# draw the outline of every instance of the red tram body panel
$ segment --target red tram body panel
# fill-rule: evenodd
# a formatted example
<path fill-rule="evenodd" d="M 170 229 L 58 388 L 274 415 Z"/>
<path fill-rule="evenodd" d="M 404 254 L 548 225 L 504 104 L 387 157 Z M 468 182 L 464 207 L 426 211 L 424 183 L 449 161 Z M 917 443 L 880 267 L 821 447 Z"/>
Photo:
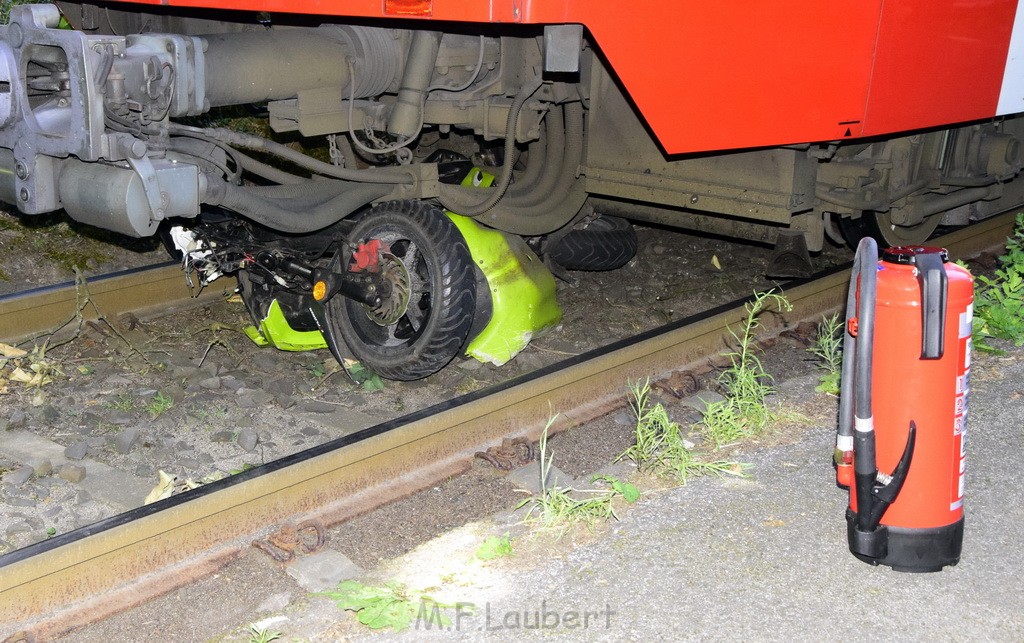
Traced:
<path fill-rule="evenodd" d="M 275 0 L 154 0 L 140 4 L 368 18 L 396 18 L 435 21 L 524 24 L 584 24 L 667 153 L 676 154 L 880 135 L 990 118 L 1024 109 L 1024 88 L 1012 87 L 1013 97 L 1001 97 L 1017 7 L 1016 0 L 960 2 L 917 0 L 859 2 L 847 0 L 825 3 L 803 0 L 781 4 L 762 0 L 731 3 L 644 0 L 624 5 L 616 0 L 495 1 L 441 0 Z"/>

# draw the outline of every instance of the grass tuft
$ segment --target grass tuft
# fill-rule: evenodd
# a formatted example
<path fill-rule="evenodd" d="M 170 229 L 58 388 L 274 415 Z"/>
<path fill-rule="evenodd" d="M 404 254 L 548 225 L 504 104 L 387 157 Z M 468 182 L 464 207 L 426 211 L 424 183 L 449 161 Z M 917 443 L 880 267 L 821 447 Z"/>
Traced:
<path fill-rule="evenodd" d="M 736 349 L 725 354 L 730 360 L 730 365 L 719 377 L 719 382 L 725 391 L 725 400 L 709 404 L 705 411 L 702 424 L 705 436 L 719 448 L 732 443 L 739 439 L 761 433 L 776 417 L 766 405 L 766 397 L 775 391 L 770 383 L 772 379 L 765 371 L 756 351 L 755 333 L 760 324 L 760 315 L 774 307 L 780 312 L 792 310 L 792 306 L 782 294 L 770 292 L 755 293 L 754 300 L 745 306 L 746 316 L 738 332 L 731 327 L 729 331 L 736 345 Z"/>
<path fill-rule="evenodd" d="M 824 372 L 820 375 L 817 391 L 834 395 L 838 395 L 840 391 L 841 370 L 842 366 L 843 323 L 838 312 L 829 317 L 823 317 L 817 328 L 815 343 L 807 350 L 819 359 L 818 365 Z"/>
<path fill-rule="evenodd" d="M 600 521 L 618 518 L 613 502 L 618 497 L 634 498 L 640 494 L 633 485 L 619 481 L 611 476 L 597 477 L 610 485 L 609 489 L 579 490 L 570 487 L 550 486 L 548 480 L 554 455 L 548 453 L 547 442 L 548 432 L 557 416 L 550 418 L 542 434 L 539 444 L 539 451 L 541 494 L 526 499 L 519 503 L 516 508 L 529 507 L 526 518 L 538 520 L 544 528 L 564 530 L 574 524 L 585 524 L 592 527 Z"/>
<path fill-rule="evenodd" d="M 1005 254 L 999 257 L 999 265 L 993 278 L 982 275 L 976 277 L 974 300 L 973 346 L 983 351 L 996 353 L 1001 352 L 987 343 L 988 338 L 1008 340 L 1019 346 L 1024 345 L 1024 213 L 1018 213 L 1014 233 L 1007 241 Z"/>
<path fill-rule="evenodd" d="M 650 382 L 631 385 L 631 403 L 637 418 L 635 433 L 636 443 L 618 456 L 617 460 L 628 458 L 636 463 L 640 471 L 669 479 L 678 484 L 685 484 L 690 477 L 704 475 L 723 475 L 744 476 L 744 466 L 736 462 L 721 460 L 705 461 L 693 454 L 678 424 L 672 421 L 662 404 L 649 405 Z"/>

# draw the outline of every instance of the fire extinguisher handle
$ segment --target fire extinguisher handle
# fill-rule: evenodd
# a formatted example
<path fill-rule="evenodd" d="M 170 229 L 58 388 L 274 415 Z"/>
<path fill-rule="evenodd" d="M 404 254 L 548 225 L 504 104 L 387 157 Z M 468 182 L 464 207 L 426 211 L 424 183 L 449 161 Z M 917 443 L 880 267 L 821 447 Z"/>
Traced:
<path fill-rule="evenodd" d="M 938 252 L 916 254 L 915 262 L 918 273 L 917 278 L 921 289 L 922 307 L 922 359 L 939 359 L 943 356 L 944 344 L 944 333 L 948 282 L 942 254 Z"/>
<path fill-rule="evenodd" d="M 915 422 L 911 421 L 909 426 L 908 438 L 903 452 L 899 461 L 895 467 L 888 483 L 874 490 L 873 494 L 875 501 L 872 506 L 870 516 L 870 524 L 875 527 L 880 521 L 887 507 L 895 501 L 899 494 L 906 479 L 912 461 L 915 448 L 917 427 Z"/>

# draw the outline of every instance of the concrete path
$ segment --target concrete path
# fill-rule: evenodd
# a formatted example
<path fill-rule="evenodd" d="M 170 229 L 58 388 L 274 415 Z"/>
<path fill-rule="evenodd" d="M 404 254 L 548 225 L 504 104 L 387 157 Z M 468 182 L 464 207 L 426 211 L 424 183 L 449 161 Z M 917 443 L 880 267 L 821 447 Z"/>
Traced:
<path fill-rule="evenodd" d="M 848 553 L 845 530 L 846 493 L 836 487 L 829 460 L 834 438 L 831 426 L 813 430 L 797 443 L 752 454 L 753 476 L 749 481 L 695 480 L 686 486 L 644 499 L 601 539 L 524 572 L 509 563 L 466 588 L 444 588 L 444 597 L 473 602 L 478 609 L 456 621 L 463 634 L 513 641 L 525 636 L 556 640 L 894 640 L 1024 640 L 1024 479 L 1020 472 L 1024 443 L 1024 353 L 1005 358 L 982 358 L 975 363 L 970 415 L 965 540 L 960 565 L 935 574 L 906 574 L 864 564 Z M 456 631 L 425 631 L 425 622 L 418 628 L 386 639 L 454 638 Z M 403 566 L 414 571 L 419 563 L 413 556 Z"/>

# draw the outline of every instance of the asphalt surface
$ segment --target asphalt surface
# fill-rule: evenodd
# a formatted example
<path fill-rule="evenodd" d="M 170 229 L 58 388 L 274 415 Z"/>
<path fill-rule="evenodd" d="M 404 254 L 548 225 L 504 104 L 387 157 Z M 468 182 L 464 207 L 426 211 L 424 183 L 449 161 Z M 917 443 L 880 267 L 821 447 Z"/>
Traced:
<path fill-rule="evenodd" d="M 326 598 L 307 593 L 282 571 L 252 560 L 130 613 L 71 635 L 74 641 L 149 640 L 160 632 L 174 640 L 211 640 L 211 624 L 217 641 L 252 641 L 249 624 L 281 633 L 280 641 L 405 641 L 475 639 L 510 641 L 538 638 L 563 641 L 740 640 L 1024 640 L 1024 594 L 1021 590 L 1024 510 L 1024 483 L 1018 471 L 1024 438 L 1024 350 L 1016 349 L 1005 357 L 977 356 L 972 367 L 965 508 L 966 528 L 961 563 L 938 573 L 908 574 L 859 562 L 847 550 L 845 527 L 846 492 L 836 487 L 830 460 L 834 442 L 834 424 L 801 428 L 789 443 L 752 450 L 741 455 L 752 467 L 750 479 L 697 478 L 683 487 L 648 493 L 613 523 L 587 538 L 540 536 L 506 519 L 466 525 L 359 576 L 364 582 L 396 581 L 458 606 L 444 611 L 452 621 L 442 628 L 421 618 L 403 632 L 370 631 Z M 498 534 L 510 529 L 515 554 L 485 563 L 473 555 L 487 534 Z M 786 382 L 782 389 L 797 398 L 813 395 L 814 374 Z M 249 607 L 245 622 L 229 615 L 232 600 Z M 219 615 L 234 625 L 212 625 Z"/>
<path fill-rule="evenodd" d="M 452 638 L 458 634 L 510 641 L 533 635 L 550 640 L 638 640 L 722 639 L 745 640 L 1024 640 L 1024 594 L 1021 590 L 1024 511 L 1024 485 L 1018 470 L 1024 437 L 1024 351 L 1003 358 L 981 357 L 973 363 L 967 463 L 966 528 L 961 563 L 939 573 L 907 574 L 859 562 L 847 550 L 844 517 L 846 493 L 835 486 L 829 460 L 834 438 L 833 427 L 814 428 L 796 443 L 749 454 L 754 476 L 748 481 L 695 480 L 686 486 L 646 498 L 614 525 L 605 537 L 526 572 L 509 565 L 483 585 L 444 593 L 476 604 L 476 613 L 458 619 L 454 609 L 452 631 L 426 631 L 424 621 L 394 639 Z"/>

